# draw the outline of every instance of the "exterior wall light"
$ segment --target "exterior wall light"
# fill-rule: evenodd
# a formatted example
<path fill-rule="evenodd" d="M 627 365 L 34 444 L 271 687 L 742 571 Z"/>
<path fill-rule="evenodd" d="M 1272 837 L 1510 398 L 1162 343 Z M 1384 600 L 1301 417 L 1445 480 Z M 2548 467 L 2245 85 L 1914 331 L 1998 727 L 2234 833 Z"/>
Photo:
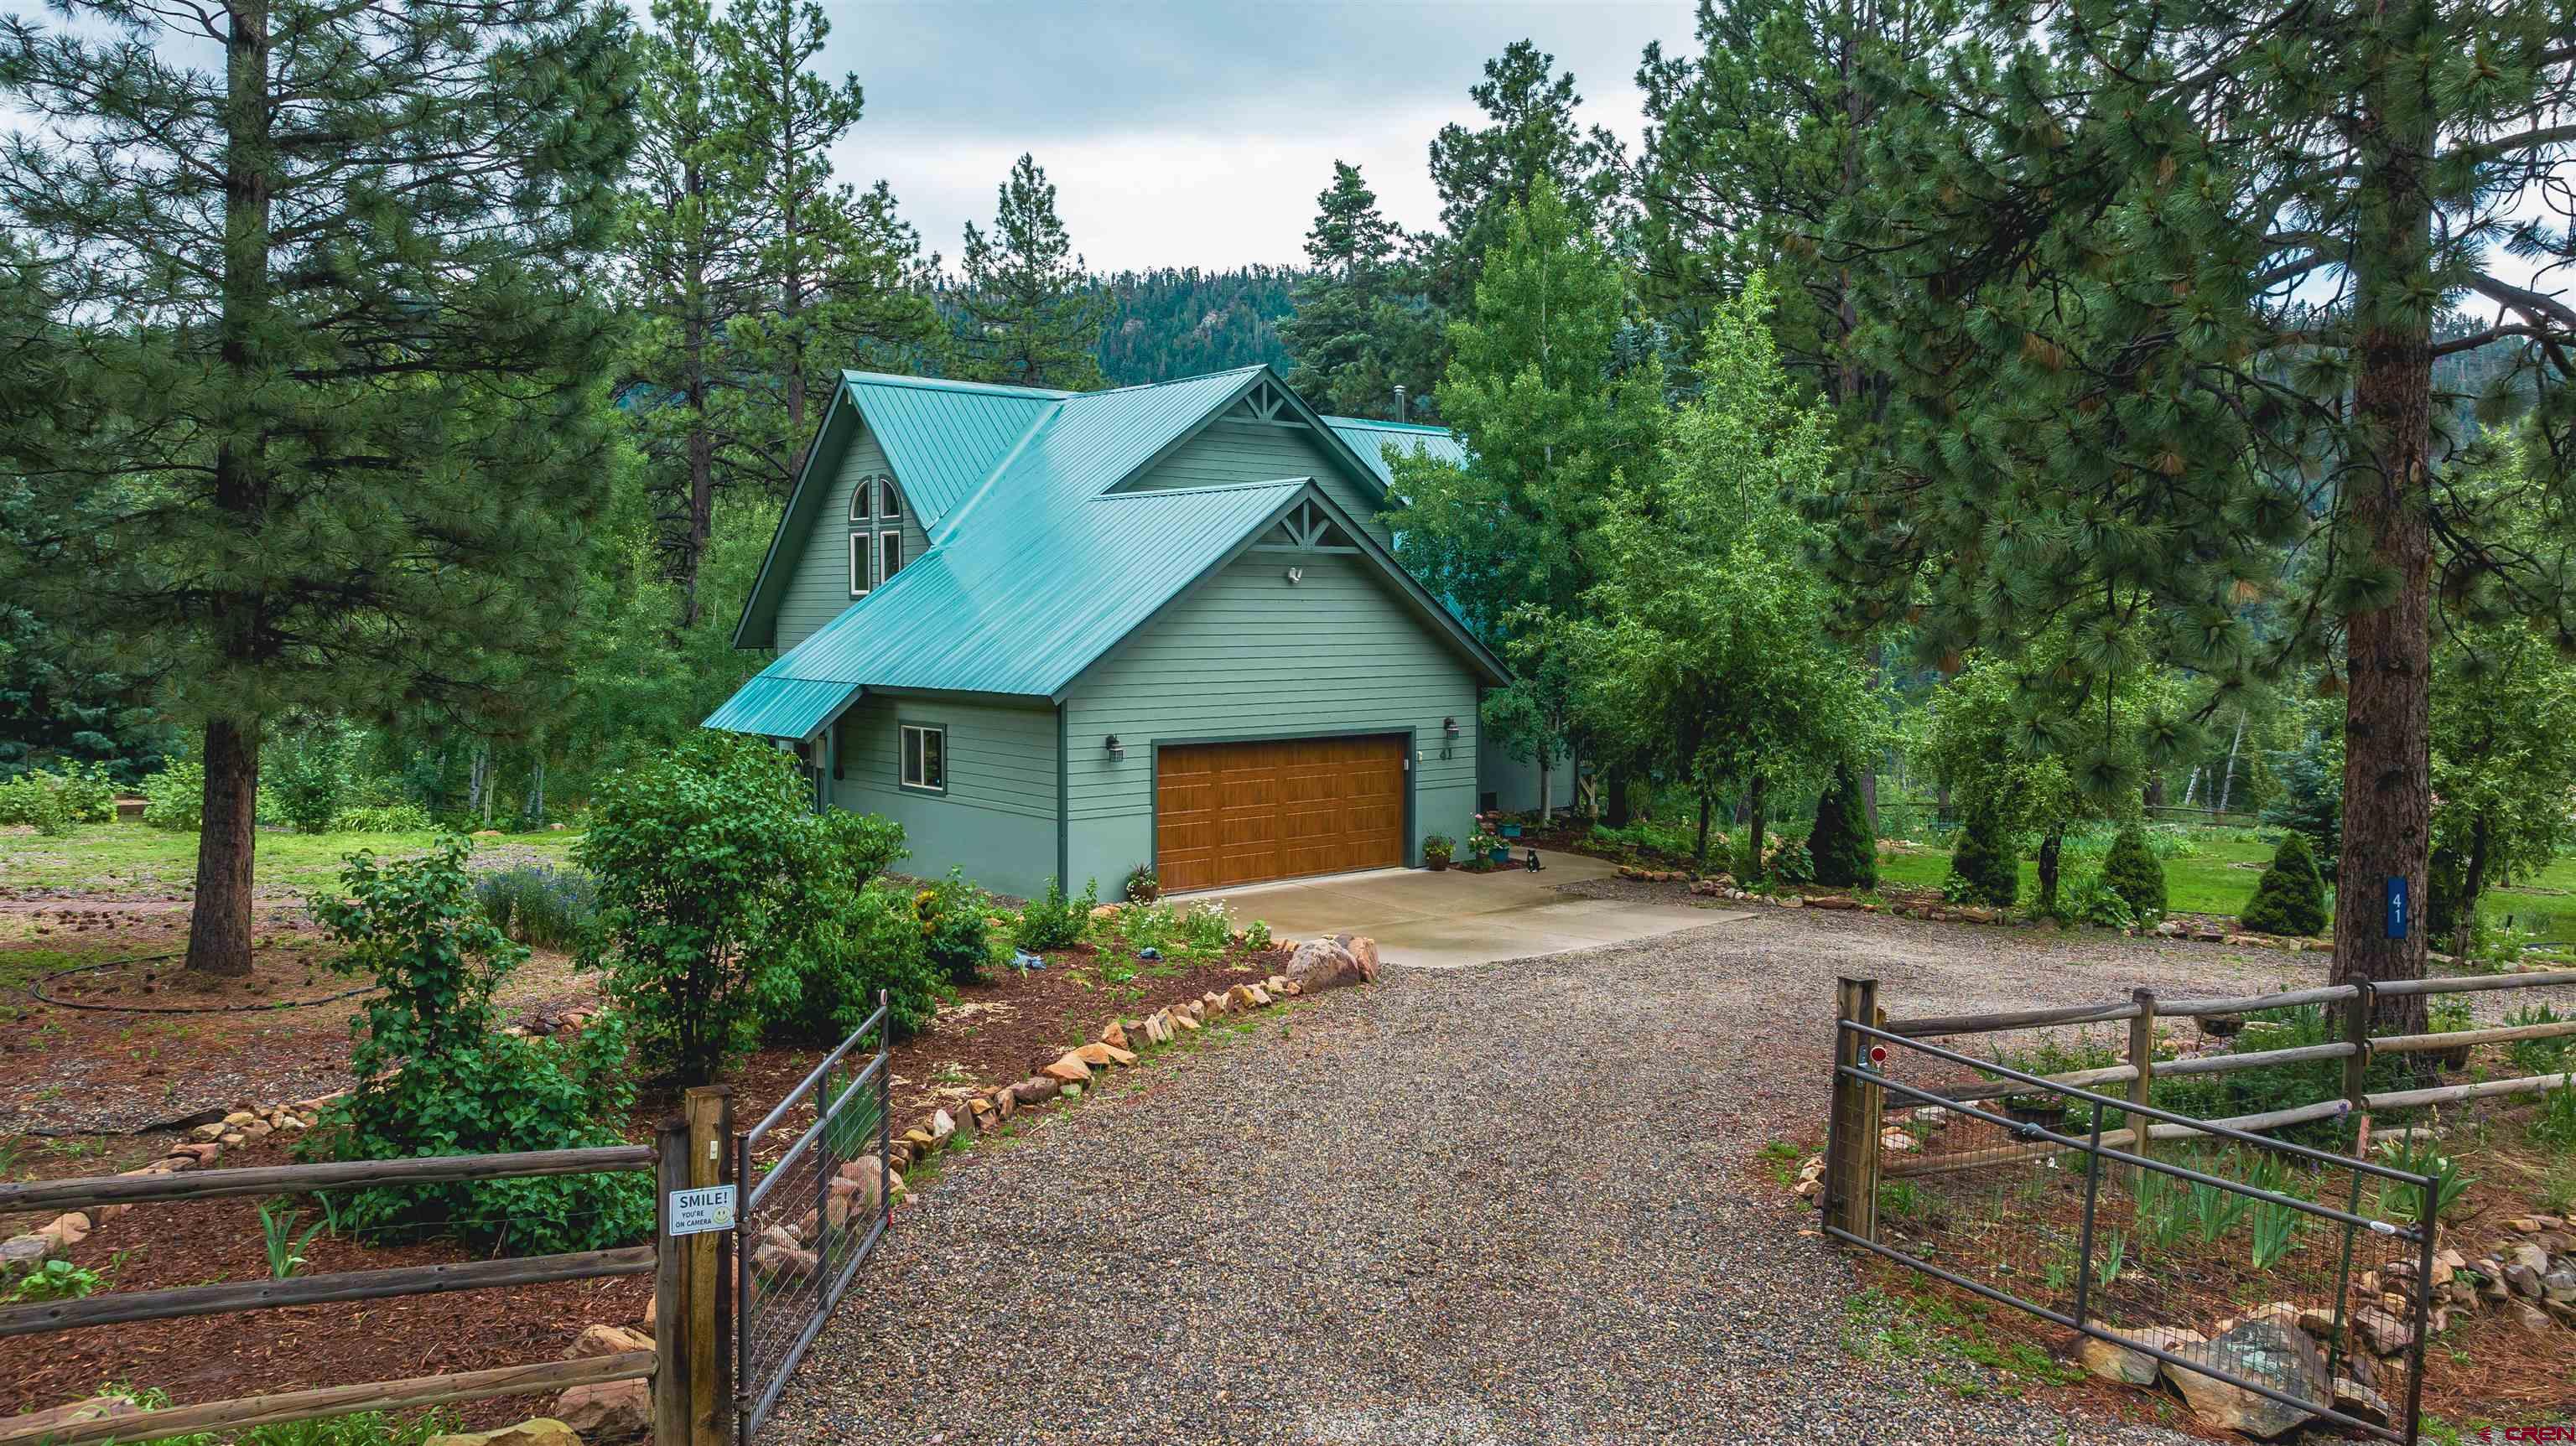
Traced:
<path fill-rule="evenodd" d="M 1302 579 L 1302 567 L 1292 566 L 1286 569 L 1285 576 L 1287 583 L 1293 586 L 1299 583 Z"/>
<path fill-rule="evenodd" d="M 1116 734 L 1106 736 L 1105 743 L 1105 748 L 1110 758 L 1114 760 L 1123 760 L 1126 755 L 1125 747 Z"/>

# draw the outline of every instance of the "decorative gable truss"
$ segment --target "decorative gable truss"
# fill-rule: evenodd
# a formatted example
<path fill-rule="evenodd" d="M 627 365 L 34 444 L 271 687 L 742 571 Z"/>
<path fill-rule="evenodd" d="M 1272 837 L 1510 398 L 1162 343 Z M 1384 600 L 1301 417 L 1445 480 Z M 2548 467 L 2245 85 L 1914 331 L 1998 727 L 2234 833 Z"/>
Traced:
<path fill-rule="evenodd" d="M 1264 379 L 1252 387 L 1225 415 L 1227 420 L 1256 422 L 1305 429 L 1306 424 L 1300 410 L 1289 399 L 1282 389 L 1271 381 Z"/>
<path fill-rule="evenodd" d="M 1356 554 L 1361 550 L 1322 509 L 1310 499 L 1301 502 L 1253 544 L 1251 550 L 1257 552 L 1311 554 Z"/>

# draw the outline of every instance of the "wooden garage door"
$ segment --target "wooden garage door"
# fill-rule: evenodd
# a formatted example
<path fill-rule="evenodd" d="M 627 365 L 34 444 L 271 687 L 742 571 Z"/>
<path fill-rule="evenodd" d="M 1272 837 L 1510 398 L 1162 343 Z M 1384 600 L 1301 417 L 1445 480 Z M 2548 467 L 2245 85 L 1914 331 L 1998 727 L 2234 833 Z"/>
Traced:
<path fill-rule="evenodd" d="M 1157 871 L 1162 889 L 1177 892 L 1275 879 L 1402 865 L 1406 751 L 1402 735 L 1168 746 L 1159 750 L 1157 769 Z"/>

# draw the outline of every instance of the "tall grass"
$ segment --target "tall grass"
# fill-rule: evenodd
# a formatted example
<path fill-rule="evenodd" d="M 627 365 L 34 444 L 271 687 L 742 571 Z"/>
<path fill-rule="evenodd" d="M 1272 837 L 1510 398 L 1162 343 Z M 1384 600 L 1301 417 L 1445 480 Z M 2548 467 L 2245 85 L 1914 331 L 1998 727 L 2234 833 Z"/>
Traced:
<path fill-rule="evenodd" d="M 517 940 L 535 947 L 569 951 L 595 923 L 598 910 L 596 881 L 586 872 L 575 869 L 559 870 L 547 865 L 522 865 L 482 876 L 475 884 L 476 898 L 493 925 Z"/>

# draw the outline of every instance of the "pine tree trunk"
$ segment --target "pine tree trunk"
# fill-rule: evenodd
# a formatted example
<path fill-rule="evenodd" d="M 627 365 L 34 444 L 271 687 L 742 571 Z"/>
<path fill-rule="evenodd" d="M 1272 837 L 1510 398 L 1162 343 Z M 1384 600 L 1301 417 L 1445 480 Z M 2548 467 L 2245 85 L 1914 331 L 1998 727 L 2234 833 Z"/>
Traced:
<path fill-rule="evenodd" d="M 1539 819 L 1543 827 L 1552 820 L 1552 792 L 1553 768 L 1549 749 L 1542 744 L 1538 757 L 1539 795 Z"/>
<path fill-rule="evenodd" d="M 1749 879 L 1759 879 L 1767 877 L 1763 850 L 1767 828 L 1767 780 L 1759 774 L 1751 779 L 1745 804 L 1747 839 L 1744 872 Z"/>
<path fill-rule="evenodd" d="M 269 81 L 271 46 L 267 0 L 242 0 L 231 7 L 226 44 L 224 191 L 225 236 L 218 316 L 221 366 L 236 380 L 233 396 L 255 396 L 262 367 L 252 351 L 269 295 L 271 176 Z M 197 880 L 184 968 L 200 976 L 240 976 L 252 969 L 252 906 L 260 720 L 256 716 L 220 715 L 208 718 L 204 732 L 204 785 Z M 215 505 L 239 536 L 255 537 L 267 505 L 268 481 L 259 419 L 243 416 L 240 428 L 218 439 L 214 461 Z M 209 624 L 226 658 L 251 664 L 260 657 L 262 598 L 255 594 L 219 594 L 208 604 Z"/>
<path fill-rule="evenodd" d="M 1609 828 L 1618 829 L 1627 827 L 1631 821 L 1631 807 L 1629 795 L 1629 771 L 1626 763 L 1616 763 L 1608 771 L 1607 781 L 1608 799 L 1606 823 Z"/>
<path fill-rule="evenodd" d="M 2463 877 L 2458 919 L 2453 942 L 2453 952 L 2465 959 L 2470 955 L 2474 946 L 2478 904 L 2485 887 L 2491 851 L 2491 824 L 2489 815 L 2481 812 L 2475 819 L 2472 829 L 2469 855 Z"/>
<path fill-rule="evenodd" d="M 204 788 L 196 883 L 185 969 L 200 976 L 243 976 L 252 972 L 252 915 L 256 801 L 259 767 L 259 720 L 215 718 L 206 723 L 203 739 Z"/>
<path fill-rule="evenodd" d="M 1696 837 L 1694 852 L 1694 873 L 1706 874 L 1708 845 L 1714 808 L 1714 795 L 1704 789 L 1699 792 Z"/>
<path fill-rule="evenodd" d="M 2359 436 L 2344 480 L 2344 550 L 2387 569 L 2396 586 L 2389 604 L 2345 617 L 2348 677 L 2343 827 L 2334 940 L 2334 980 L 2404 981 L 2422 977 L 2426 960 L 2425 930 L 2410 916 L 2402 938 L 2390 938 L 2384 924 L 2391 887 L 2403 880 L 2411 915 L 2427 901 L 2429 833 L 2430 338 L 2428 317 L 2411 299 L 2429 289 L 2430 212 L 2421 157 L 2430 150 L 2426 98 L 2389 96 L 2415 70 L 2392 44 L 2359 126 L 2369 160 L 2360 179 L 2362 220 L 2352 251 L 2359 336 L 2353 397 Z M 2377 1017 L 2382 1032 L 2419 1033 L 2426 1015 L 2421 995 L 2382 1000 Z"/>
<path fill-rule="evenodd" d="M 2050 833 L 2042 838 L 2037 856 L 2038 912 L 2043 915 L 2054 915 L 2057 910 L 2063 839 L 2062 833 Z"/>

